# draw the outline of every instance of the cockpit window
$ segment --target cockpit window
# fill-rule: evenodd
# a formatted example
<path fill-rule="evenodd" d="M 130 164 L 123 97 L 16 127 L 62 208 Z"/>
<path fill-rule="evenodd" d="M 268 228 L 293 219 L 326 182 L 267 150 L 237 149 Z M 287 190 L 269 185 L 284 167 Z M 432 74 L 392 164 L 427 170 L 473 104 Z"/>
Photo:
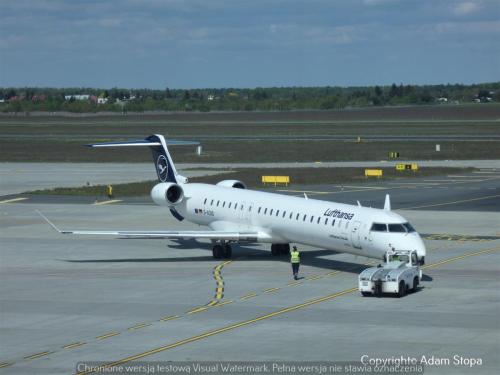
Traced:
<path fill-rule="evenodd" d="M 378 223 L 373 223 L 372 228 L 371 226 L 371 231 L 382 232 L 387 232 L 387 226 L 386 224 Z"/>
<path fill-rule="evenodd" d="M 411 232 L 415 232 L 415 230 L 410 223 L 406 222 L 408 223 L 403 223 L 403 225 L 409 233 Z"/>
<path fill-rule="evenodd" d="M 395 232 L 402 233 L 406 233 L 406 230 L 403 224 L 388 224 L 389 230 L 389 232 Z"/>

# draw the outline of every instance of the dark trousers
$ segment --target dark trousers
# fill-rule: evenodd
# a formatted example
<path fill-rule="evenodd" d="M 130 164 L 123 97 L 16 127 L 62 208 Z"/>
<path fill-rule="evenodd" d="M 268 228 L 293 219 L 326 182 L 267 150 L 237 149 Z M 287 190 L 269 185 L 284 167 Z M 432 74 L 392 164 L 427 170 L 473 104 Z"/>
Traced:
<path fill-rule="evenodd" d="M 292 267 L 293 274 L 294 276 L 298 274 L 299 270 L 300 263 L 291 263 Z"/>

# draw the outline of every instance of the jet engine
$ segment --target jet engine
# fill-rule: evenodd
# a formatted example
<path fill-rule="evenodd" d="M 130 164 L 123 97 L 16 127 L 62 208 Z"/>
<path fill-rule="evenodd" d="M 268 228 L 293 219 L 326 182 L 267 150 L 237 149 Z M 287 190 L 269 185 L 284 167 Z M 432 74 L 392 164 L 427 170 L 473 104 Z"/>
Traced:
<path fill-rule="evenodd" d="M 184 193 L 183 188 L 179 185 L 175 183 L 160 183 L 155 185 L 151 191 L 151 197 L 156 204 L 162 206 L 168 206 L 172 207 L 182 202 L 184 198 Z"/>
<path fill-rule="evenodd" d="M 217 183 L 216 186 L 220 186 L 225 187 L 243 189 L 247 189 L 246 185 L 242 182 L 238 180 L 224 180 Z"/>

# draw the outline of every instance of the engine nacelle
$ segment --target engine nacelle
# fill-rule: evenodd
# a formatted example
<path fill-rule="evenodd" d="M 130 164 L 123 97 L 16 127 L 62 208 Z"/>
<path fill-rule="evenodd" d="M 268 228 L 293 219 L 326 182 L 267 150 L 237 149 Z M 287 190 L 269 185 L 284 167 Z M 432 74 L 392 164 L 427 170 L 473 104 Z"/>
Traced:
<path fill-rule="evenodd" d="M 225 187 L 243 189 L 247 189 L 247 186 L 242 182 L 238 180 L 224 180 L 217 183 L 216 186 L 220 186 Z"/>
<path fill-rule="evenodd" d="M 183 189 L 180 185 L 173 183 L 160 183 L 155 185 L 151 191 L 151 197 L 156 204 L 162 206 L 168 206 L 172 207 L 182 202 L 184 198 L 184 193 Z"/>

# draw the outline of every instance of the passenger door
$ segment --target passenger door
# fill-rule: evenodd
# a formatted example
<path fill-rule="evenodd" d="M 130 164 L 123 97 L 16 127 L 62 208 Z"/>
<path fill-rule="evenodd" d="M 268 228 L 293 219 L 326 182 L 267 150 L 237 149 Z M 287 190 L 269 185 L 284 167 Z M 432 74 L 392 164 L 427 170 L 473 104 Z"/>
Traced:
<path fill-rule="evenodd" d="M 351 243 L 354 248 L 356 248 L 361 249 L 360 236 L 360 227 L 361 223 L 360 221 L 356 221 L 352 223 L 351 236 Z"/>

